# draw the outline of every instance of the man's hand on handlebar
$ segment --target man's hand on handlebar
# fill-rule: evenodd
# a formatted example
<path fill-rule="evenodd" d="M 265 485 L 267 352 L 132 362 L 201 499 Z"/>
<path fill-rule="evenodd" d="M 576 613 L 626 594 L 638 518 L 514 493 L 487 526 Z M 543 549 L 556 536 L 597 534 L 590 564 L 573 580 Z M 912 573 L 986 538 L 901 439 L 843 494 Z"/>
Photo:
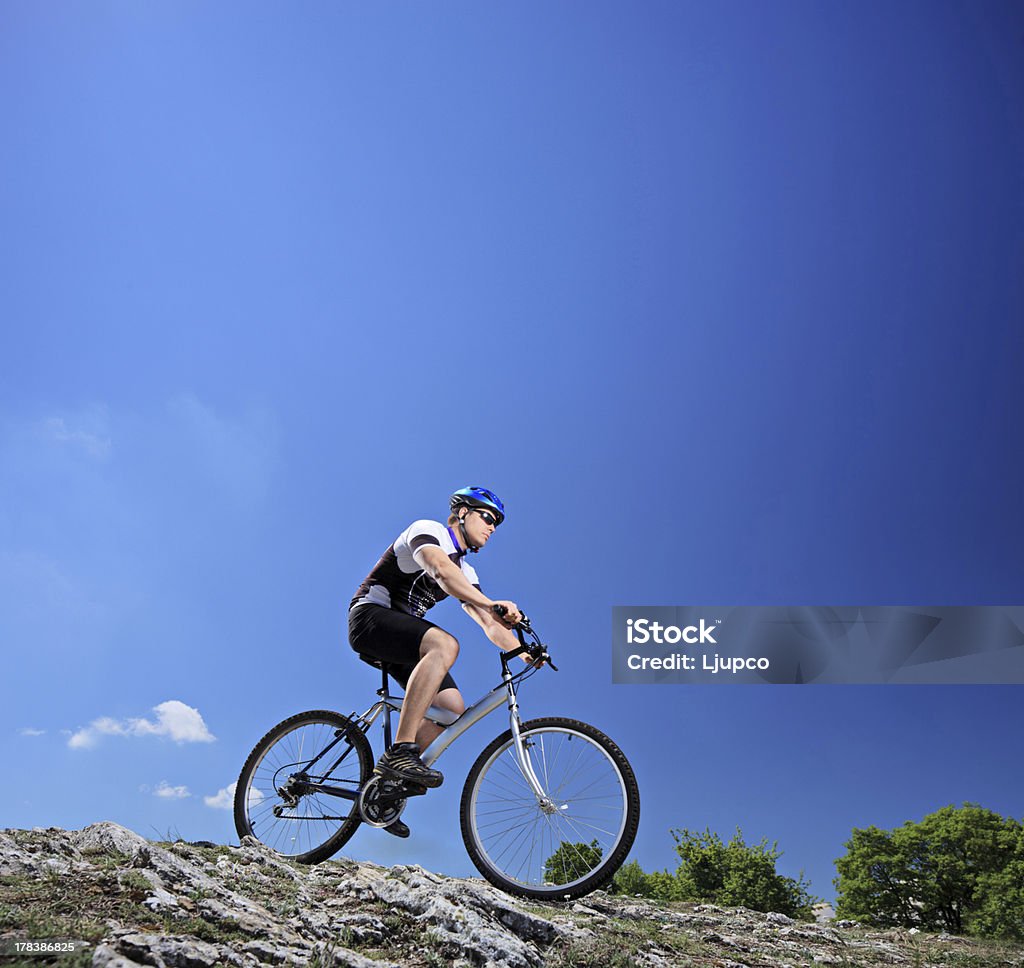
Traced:
<path fill-rule="evenodd" d="M 507 628 L 512 629 L 522 620 L 523 616 L 515 602 L 499 600 L 494 602 L 492 606 L 492 610 L 500 622 Z"/>
<path fill-rule="evenodd" d="M 496 638 L 492 640 L 507 652 L 516 652 L 528 666 L 539 668 L 546 663 L 553 671 L 558 671 L 551 659 L 546 646 L 542 643 L 528 620 L 513 602 L 494 602 L 491 607 L 494 615 L 498 616 L 500 622 L 508 628 L 515 628 L 520 645 L 510 647 Z M 532 640 L 526 641 L 526 635 Z"/>

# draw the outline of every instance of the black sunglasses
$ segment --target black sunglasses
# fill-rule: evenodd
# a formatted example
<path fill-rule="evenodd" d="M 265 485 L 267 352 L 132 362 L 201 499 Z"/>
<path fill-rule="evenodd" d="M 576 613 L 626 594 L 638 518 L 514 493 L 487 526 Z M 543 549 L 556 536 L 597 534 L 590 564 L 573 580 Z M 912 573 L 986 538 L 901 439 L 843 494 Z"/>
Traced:
<path fill-rule="evenodd" d="M 483 518 L 484 522 L 496 528 L 499 522 L 497 520 L 493 515 L 488 512 L 478 508 L 472 509 Z"/>

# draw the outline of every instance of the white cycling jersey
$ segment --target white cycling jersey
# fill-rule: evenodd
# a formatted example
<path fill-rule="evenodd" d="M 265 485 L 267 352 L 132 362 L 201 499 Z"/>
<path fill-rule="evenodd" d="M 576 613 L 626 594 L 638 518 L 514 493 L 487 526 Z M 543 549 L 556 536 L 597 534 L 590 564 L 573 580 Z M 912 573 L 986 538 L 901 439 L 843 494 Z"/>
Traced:
<path fill-rule="evenodd" d="M 459 566 L 463 574 L 472 585 L 479 589 L 479 581 L 475 569 L 465 561 L 466 552 L 460 548 L 450 528 L 439 522 L 424 519 L 416 521 L 403 531 L 381 557 L 359 587 L 350 605 L 350 609 L 365 604 L 374 604 L 398 610 L 419 617 L 438 602 L 449 596 L 430 576 L 418 561 L 418 552 L 426 546 L 435 545 L 441 547 L 452 562 Z"/>

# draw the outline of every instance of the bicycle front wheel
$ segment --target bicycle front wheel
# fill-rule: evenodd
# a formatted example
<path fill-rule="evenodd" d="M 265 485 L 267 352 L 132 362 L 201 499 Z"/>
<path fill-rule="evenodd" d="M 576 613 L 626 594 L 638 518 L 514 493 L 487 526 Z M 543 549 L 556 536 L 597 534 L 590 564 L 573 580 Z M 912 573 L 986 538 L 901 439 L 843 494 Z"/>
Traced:
<path fill-rule="evenodd" d="M 317 863 L 335 854 L 359 827 L 358 792 L 373 771 L 373 760 L 369 742 L 356 722 L 335 712 L 321 710 L 300 713 L 278 724 L 263 737 L 250 754 L 237 781 L 234 802 L 234 820 L 239 839 L 250 835 L 283 856 L 304 863 Z"/>
<path fill-rule="evenodd" d="M 464 844 L 476 867 L 488 881 L 510 894 L 540 899 L 572 899 L 590 892 L 609 880 L 628 854 L 638 829 L 640 808 L 639 790 L 630 764 L 614 742 L 594 727 L 568 718 L 545 718 L 525 722 L 520 729 L 524 750 L 544 796 L 538 798 L 518 755 L 511 729 L 495 739 L 481 754 L 469 773 L 461 800 L 460 816 Z"/>

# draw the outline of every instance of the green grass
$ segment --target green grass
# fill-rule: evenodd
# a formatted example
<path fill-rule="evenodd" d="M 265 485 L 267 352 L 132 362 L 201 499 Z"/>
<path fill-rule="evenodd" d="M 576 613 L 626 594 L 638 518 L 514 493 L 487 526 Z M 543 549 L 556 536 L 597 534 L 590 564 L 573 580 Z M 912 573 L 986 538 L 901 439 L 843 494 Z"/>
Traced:
<path fill-rule="evenodd" d="M 613 919 L 600 926 L 597 937 L 568 942 L 555 942 L 549 953 L 548 968 L 595 968 L 605 965 L 615 968 L 636 965 L 637 952 L 655 950 L 673 965 L 690 965 L 693 957 L 705 950 L 700 942 L 686 929 L 674 926 L 666 928 L 663 922 L 634 919 Z M 730 953 L 730 959 L 739 963 L 742 959 L 740 952 Z"/>
<path fill-rule="evenodd" d="M 200 940 L 215 944 L 230 944 L 234 942 L 245 942 L 252 939 L 252 935 L 240 929 L 236 922 L 228 920 L 208 921 L 200 917 L 192 917 L 187 920 L 173 920 L 165 917 L 165 925 L 163 933 L 191 936 Z"/>
<path fill-rule="evenodd" d="M 106 874 L 92 883 L 70 882 L 50 877 L 35 878 L 28 875 L 15 875 L 4 877 L 0 886 L 0 930 L 7 932 L 17 931 L 22 937 L 42 940 L 75 938 L 95 942 L 102 938 L 106 930 L 106 919 L 128 910 L 135 916 L 137 905 L 120 897 L 115 878 Z"/>

